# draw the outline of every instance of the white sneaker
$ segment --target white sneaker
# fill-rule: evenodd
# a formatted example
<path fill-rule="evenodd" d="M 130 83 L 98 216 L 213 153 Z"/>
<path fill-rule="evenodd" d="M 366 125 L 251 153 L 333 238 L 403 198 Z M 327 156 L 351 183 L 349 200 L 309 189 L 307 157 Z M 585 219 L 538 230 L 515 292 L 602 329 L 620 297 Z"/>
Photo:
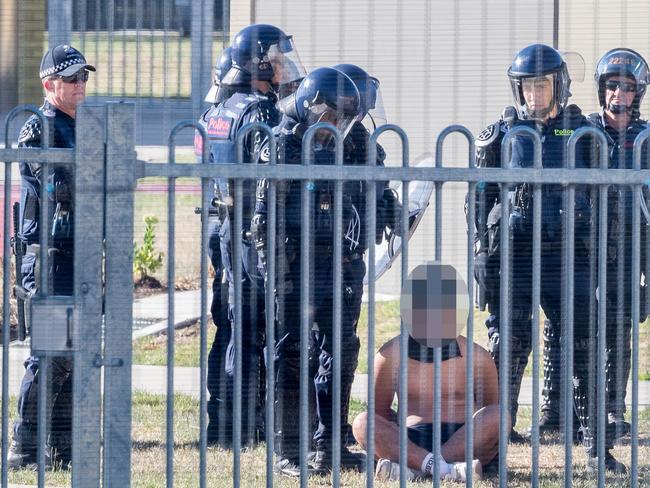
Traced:
<path fill-rule="evenodd" d="M 451 467 L 451 472 L 443 477 L 443 480 L 462 482 L 465 482 L 467 478 L 467 466 L 465 462 L 458 462 L 450 465 Z M 472 461 L 473 480 L 477 480 L 481 479 L 482 475 L 482 466 L 479 460 L 476 459 Z"/>
<path fill-rule="evenodd" d="M 379 459 L 376 468 L 376 479 L 383 481 L 394 481 L 400 479 L 400 467 L 399 463 L 393 462 L 388 459 Z M 418 477 L 414 471 L 407 467 L 406 470 L 406 479 L 409 481 L 414 480 Z"/>

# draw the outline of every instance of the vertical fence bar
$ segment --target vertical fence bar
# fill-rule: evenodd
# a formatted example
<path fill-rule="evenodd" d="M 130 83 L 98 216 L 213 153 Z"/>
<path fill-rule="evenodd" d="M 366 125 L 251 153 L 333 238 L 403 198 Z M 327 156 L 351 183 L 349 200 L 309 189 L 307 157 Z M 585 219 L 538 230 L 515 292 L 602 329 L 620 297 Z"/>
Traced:
<path fill-rule="evenodd" d="M 11 176 L 12 162 L 5 162 L 4 198 L 3 257 L 3 294 L 2 298 L 3 310 L 2 322 L 3 326 L 2 331 L 2 441 L 2 464 L 1 483 L 3 487 L 8 486 L 7 459 L 8 454 L 9 404 L 9 360 L 10 324 L 10 282 L 8 278 L 11 272 L 10 268 L 11 264 L 10 234 L 11 210 L 12 181 Z M 8 142 L 6 137 L 5 147 L 11 147 Z M 23 245 L 18 242 L 14 245 Z"/>
<path fill-rule="evenodd" d="M 201 304 L 200 341 L 200 389 L 199 422 L 199 487 L 203 488 L 207 486 L 207 394 L 207 360 L 208 354 L 207 341 L 208 315 L 207 317 L 208 303 L 207 289 L 208 283 L 207 250 L 209 235 L 209 209 L 212 193 L 209 178 L 201 178 L 201 229 L 200 260 Z M 206 132 L 199 130 L 202 141 L 201 146 L 203 150 L 202 157 L 202 164 L 209 164 L 209 146 Z M 220 289 L 213 292 L 220 293 Z"/>
<path fill-rule="evenodd" d="M 539 381 L 539 362 L 540 358 L 539 343 L 540 303 L 541 277 L 541 244 L 542 194 L 541 185 L 535 184 L 533 188 L 533 251 L 532 262 L 533 266 L 532 287 L 532 355 L 533 359 L 532 390 L 531 444 L 532 452 L 532 469 L 531 482 L 532 488 L 537 488 L 539 484 L 539 454 L 540 450 L 539 435 L 540 400 Z M 541 144 L 537 144 L 535 149 L 534 166 L 537 170 L 542 170 L 541 149 Z"/>
<path fill-rule="evenodd" d="M 76 327 L 73 384 L 73 455 L 72 486 L 100 487 L 101 411 L 101 369 L 97 366 L 99 358 L 101 364 L 103 290 L 102 270 L 103 258 L 103 233 L 105 194 L 104 185 L 106 106 L 81 105 L 77 110 L 75 161 L 75 205 L 74 298 L 80 326 Z"/>
<path fill-rule="evenodd" d="M 243 183 L 241 179 L 234 179 L 234 225 L 231 229 L 232 242 L 234 243 L 233 262 L 233 272 L 235 284 L 235 325 L 234 329 L 235 345 L 235 370 L 233 400 L 234 415 L 233 436 L 233 486 L 236 488 L 240 487 L 241 469 L 240 452 L 241 448 L 242 388 L 242 316 L 242 257 L 241 236 L 243 224 Z M 238 159 L 238 163 L 242 165 L 242 159 Z M 243 150 L 241 144 L 238 149 Z M 238 142 L 242 143 L 241 138 Z"/>
<path fill-rule="evenodd" d="M 300 428 L 299 441 L 300 471 L 300 488 L 308 488 L 308 471 L 306 458 L 308 450 L 310 428 L 309 419 L 309 371 L 308 345 L 310 331 L 309 324 L 309 314 L 311 283 L 310 263 L 311 259 L 311 249 L 309 245 L 311 237 L 311 201 L 308 186 L 312 184 L 311 180 L 301 182 L 301 206 L 300 269 L 300 382 L 299 393 L 300 399 L 299 404 L 300 408 L 299 421 Z M 302 164 L 306 166 L 312 165 L 313 157 L 311 149 L 313 139 L 316 129 L 309 128 L 303 137 L 302 150 Z M 284 265 L 280 272 L 287 273 L 286 262 L 283 258 Z M 286 230 L 286 220 L 282 219 L 283 230 Z M 281 320 L 286 320 L 286 314 L 282 314 Z M 289 182 L 283 183 L 288 186 Z"/>
<path fill-rule="evenodd" d="M 597 451 L 598 459 L 598 487 L 602 488 L 605 483 L 605 452 L 606 420 L 607 415 L 605 398 L 606 378 L 605 364 L 606 360 L 606 328 L 607 312 L 606 297 L 607 275 L 607 255 L 608 193 L 608 185 L 601 185 L 599 189 L 599 219 L 598 230 L 599 234 L 598 263 L 598 326 L 596 392 L 597 390 L 597 424 L 595 428 L 598 435 Z M 607 169 L 607 160 L 603 163 L 601 158 L 601 169 Z"/>
<path fill-rule="evenodd" d="M 343 183 L 340 179 L 335 181 L 334 207 L 333 280 L 333 352 L 333 397 L 332 406 L 334 410 L 332 414 L 333 423 L 332 434 L 332 483 L 334 488 L 338 488 L 340 484 L 341 440 L 341 359 L 342 319 L 342 290 L 343 286 L 342 275 L 342 241 L 343 237 L 342 226 Z M 342 137 L 335 133 L 337 139 L 335 164 L 341 173 L 344 171 L 343 164 L 343 144 Z"/>
<path fill-rule="evenodd" d="M 108 0 L 107 5 L 107 36 L 108 51 L 107 74 L 107 89 L 109 97 L 113 95 L 113 75 L 114 71 L 113 67 L 114 55 L 114 48 L 113 44 L 114 42 L 115 0 Z"/>
<path fill-rule="evenodd" d="M 631 281 L 632 332 L 632 397 L 631 420 L 631 488 L 638 488 L 638 449 L 639 445 L 638 408 L 639 394 L 638 390 L 639 376 L 639 336 L 640 282 L 641 271 L 640 267 L 641 259 L 641 227 L 640 204 L 647 208 L 645 203 L 642 186 L 632 186 L 633 193 L 632 214 L 632 262 Z M 642 149 L 650 137 L 650 129 L 646 129 L 636 137 L 633 147 L 633 167 L 636 171 L 641 169 Z M 649 257 L 646 253 L 645 258 L 647 263 Z M 645 282 L 648 287 L 647 273 Z M 647 148 L 645 164 L 647 165 Z M 646 221 L 646 226 L 650 223 Z"/>
<path fill-rule="evenodd" d="M 401 288 L 405 284 L 408 278 L 408 270 L 409 202 L 409 181 L 402 181 L 402 197 L 401 228 L 403 233 L 402 242 L 401 277 Z M 399 433 L 399 458 L 400 466 L 407 467 L 407 444 L 408 440 L 406 423 L 408 407 L 408 396 L 407 388 L 401 387 L 398 395 Z M 402 320 L 400 320 L 400 346 L 399 385 L 408 385 L 408 332 Z M 399 127 L 392 125 L 385 125 L 381 127 L 396 132 L 400 138 L 402 146 L 402 167 L 409 168 L 409 143 L 405 132 Z M 400 487 L 404 488 L 406 484 L 406 469 L 400 469 Z"/>
<path fill-rule="evenodd" d="M 575 325 L 574 320 L 574 284 L 575 262 L 575 185 L 570 185 L 563 190 L 564 209 L 566 213 L 563 222 L 562 262 L 564 271 L 563 290 L 563 315 L 562 325 L 563 331 L 561 348 L 565 365 L 562 390 L 565 416 L 564 431 L 565 464 L 564 477 L 564 487 L 569 488 L 573 485 L 572 457 L 573 443 L 573 417 L 572 413 L 573 401 L 573 345 Z M 577 138 L 568 142 L 568 157 L 564 165 L 569 169 L 575 169 L 575 155 Z"/>
<path fill-rule="evenodd" d="M 275 437 L 274 421 L 275 391 L 275 366 L 273 353 L 275 342 L 275 322 L 274 291 L 276 279 L 276 239 L 277 211 L 276 207 L 277 199 L 277 181 L 273 179 L 268 179 L 268 213 L 267 230 L 268 242 L 267 265 L 267 274 L 265 290 L 266 344 L 266 420 L 265 424 L 266 450 L 266 488 L 273 488 L 274 475 L 273 466 L 274 443 Z M 269 138 L 270 165 L 277 165 L 277 154 L 276 141 L 274 137 Z"/>
<path fill-rule="evenodd" d="M 133 301 L 133 280 L 131 274 L 125 270 L 133 270 L 133 253 L 123 251 L 133 246 L 134 222 L 134 193 L 136 182 L 134 171 L 135 164 L 135 104 L 111 103 L 108 107 L 107 130 L 105 235 L 106 262 L 105 267 L 105 329 L 104 350 L 107 361 L 117 364 L 104 370 L 104 421 L 103 478 L 104 486 L 128 487 L 130 483 L 131 467 L 131 380 Z"/>
<path fill-rule="evenodd" d="M 46 446 L 47 420 L 47 404 L 48 386 L 49 366 L 50 358 L 42 355 L 39 359 L 39 364 L 38 366 L 41 378 L 45 380 L 38 383 L 37 416 L 37 437 L 38 441 L 37 450 L 37 483 L 39 488 L 45 487 L 45 456 Z"/>
<path fill-rule="evenodd" d="M 367 309 L 368 331 L 367 370 L 367 397 L 366 454 L 366 488 L 373 488 L 374 484 L 375 434 L 375 403 L 374 370 L 376 310 L 376 290 L 375 268 L 376 250 L 373 242 L 368 247 L 367 291 L 368 295 Z M 366 236 L 375 236 L 377 224 L 377 218 L 376 214 L 377 208 L 377 184 L 375 180 L 367 181 L 366 216 Z M 370 167 L 377 167 L 377 130 L 369 138 L 366 164 Z"/>
<path fill-rule="evenodd" d="M 175 177 L 169 177 L 168 182 L 168 198 L 167 202 L 168 228 L 168 259 L 167 280 L 168 291 L 167 295 L 168 303 L 167 318 L 167 363 L 166 377 L 167 381 L 166 414 L 166 487 L 173 488 L 174 466 L 174 363 L 175 341 L 174 327 L 175 317 L 174 289 L 175 283 L 175 257 L 174 253 L 175 241 Z M 173 138 L 177 132 L 173 131 L 170 135 L 168 147 L 169 165 L 175 164 L 175 142 Z"/>

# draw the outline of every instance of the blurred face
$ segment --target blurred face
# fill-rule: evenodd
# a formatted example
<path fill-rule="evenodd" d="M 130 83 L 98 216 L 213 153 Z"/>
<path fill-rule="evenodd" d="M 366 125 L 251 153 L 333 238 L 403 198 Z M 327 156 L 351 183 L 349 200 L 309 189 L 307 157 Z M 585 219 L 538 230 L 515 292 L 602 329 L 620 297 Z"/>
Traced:
<path fill-rule="evenodd" d="M 606 79 L 605 86 L 605 106 L 607 111 L 610 112 L 612 107 L 623 107 L 627 108 L 631 107 L 635 97 L 636 91 L 636 84 L 634 79 L 630 77 L 618 75 L 614 75 Z"/>
<path fill-rule="evenodd" d="M 551 115 L 548 111 L 553 103 L 553 85 L 551 76 L 539 76 L 541 77 L 524 78 L 522 81 L 522 90 L 526 104 L 531 114 L 540 114 L 542 119 L 544 119 Z"/>
<path fill-rule="evenodd" d="M 75 76 L 63 78 L 55 76 L 43 80 L 43 86 L 46 92 L 46 96 L 49 102 L 56 107 L 69 115 L 74 117 L 77 105 L 84 101 L 86 93 L 86 85 L 88 73 L 86 70 L 80 70 Z"/>

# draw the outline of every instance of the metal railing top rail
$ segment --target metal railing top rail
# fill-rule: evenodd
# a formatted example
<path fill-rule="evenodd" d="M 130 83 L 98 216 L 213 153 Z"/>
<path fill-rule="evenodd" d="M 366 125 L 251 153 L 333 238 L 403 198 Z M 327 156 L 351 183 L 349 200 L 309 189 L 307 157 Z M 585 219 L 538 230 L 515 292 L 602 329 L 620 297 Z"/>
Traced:
<path fill-rule="evenodd" d="M 468 183 L 488 182 L 514 184 L 520 183 L 569 185 L 574 184 L 615 185 L 645 185 L 650 183 L 650 170 L 621 169 L 614 171 L 597 169 L 527 168 L 507 169 L 491 168 L 425 167 L 387 167 L 345 166 L 343 172 L 341 167 L 321 165 L 285 165 L 280 169 L 266 165 L 259 165 L 227 163 L 215 165 L 173 164 L 160 164 L 137 160 L 137 178 L 154 177 L 188 177 L 205 178 L 226 177 L 232 179 L 254 179 L 267 178 L 273 180 L 289 179 L 306 180 L 329 180 L 340 181 L 353 180 L 378 181 L 392 180 L 413 181 L 463 182 Z"/>

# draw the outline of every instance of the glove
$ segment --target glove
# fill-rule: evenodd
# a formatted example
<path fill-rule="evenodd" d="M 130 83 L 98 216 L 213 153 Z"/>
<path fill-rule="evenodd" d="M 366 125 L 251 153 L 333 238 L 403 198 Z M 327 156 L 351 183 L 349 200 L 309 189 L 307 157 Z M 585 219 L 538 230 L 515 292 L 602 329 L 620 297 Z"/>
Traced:
<path fill-rule="evenodd" d="M 488 350 L 493 358 L 498 358 L 500 339 L 500 335 L 498 330 L 496 330 L 488 337 Z"/>
<path fill-rule="evenodd" d="M 395 190 L 391 188 L 385 188 L 380 199 L 378 200 L 377 211 L 377 218 L 376 241 L 377 245 L 381 243 L 384 229 L 388 227 L 395 235 L 402 236 L 401 221 L 401 217 L 402 207 Z"/>
<path fill-rule="evenodd" d="M 484 290 L 484 293 L 487 289 L 487 266 L 489 257 L 487 251 L 480 251 L 475 255 L 474 260 L 474 276 L 480 288 Z"/>

